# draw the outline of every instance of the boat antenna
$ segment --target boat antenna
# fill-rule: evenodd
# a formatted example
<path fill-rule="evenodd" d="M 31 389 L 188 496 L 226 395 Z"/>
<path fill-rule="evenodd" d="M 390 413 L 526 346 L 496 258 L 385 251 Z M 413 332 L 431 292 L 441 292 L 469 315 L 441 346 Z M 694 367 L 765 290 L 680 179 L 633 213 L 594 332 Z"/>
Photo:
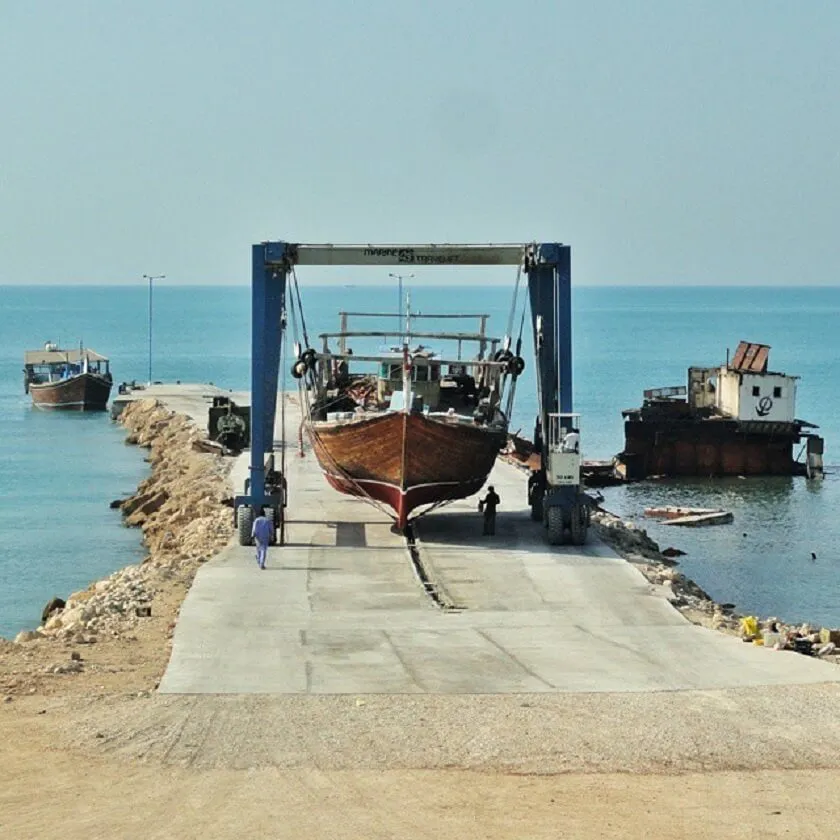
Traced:
<path fill-rule="evenodd" d="M 389 277 L 397 279 L 398 283 L 398 326 L 399 330 L 402 330 L 403 323 L 402 316 L 403 294 L 403 281 L 412 279 L 416 276 L 413 274 L 404 275 L 396 273 L 389 273 Z"/>

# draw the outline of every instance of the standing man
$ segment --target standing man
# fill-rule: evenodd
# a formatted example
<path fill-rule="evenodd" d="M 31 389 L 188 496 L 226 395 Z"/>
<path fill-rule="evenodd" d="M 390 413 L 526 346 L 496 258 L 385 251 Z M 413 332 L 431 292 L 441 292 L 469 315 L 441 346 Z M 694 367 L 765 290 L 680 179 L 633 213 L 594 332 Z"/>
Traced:
<path fill-rule="evenodd" d="M 265 510 L 261 506 L 259 515 L 254 521 L 252 528 L 252 536 L 255 542 L 256 548 L 256 559 L 260 569 L 265 569 L 267 549 L 273 535 L 274 525 L 265 515 Z"/>
<path fill-rule="evenodd" d="M 496 508 L 501 501 L 499 495 L 495 492 L 494 487 L 490 484 L 486 497 L 479 502 L 479 510 L 483 512 L 484 518 L 483 535 L 495 535 Z"/>

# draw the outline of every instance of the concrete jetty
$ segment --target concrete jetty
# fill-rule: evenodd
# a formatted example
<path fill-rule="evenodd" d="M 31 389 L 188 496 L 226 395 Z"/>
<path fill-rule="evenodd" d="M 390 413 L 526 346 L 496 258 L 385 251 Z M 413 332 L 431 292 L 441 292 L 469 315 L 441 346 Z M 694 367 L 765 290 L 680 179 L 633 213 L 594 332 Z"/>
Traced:
<path fill-rule="evenodd" d="M 200 569 L 180 612 L 170 662 L 158 689 L 161 693 L 286 694 L 594 692 L 640 692 L 840 681 L 836 667 L 792 653 L 762 649 L 690 623 L 633 567 L 592 537 L 587 547 L 548 547 L 540 526 L 529 519 L 523 473 L 500 460 L 490 478 L 502 498 L 495 537 L 483 537 L 475 499 L 462 501 L 418 520 L 415 558 L 403 537 L 392 531 L 390 518 L 372 506 L 335 492 L 327 485 L 308 446 L 300 457 L 297 442 L 300 419 L 296 402 L 287 401 L 286 461 L 290 497 L 286 547 L 271 547 L 266 571 L 257 568 L 253 549 L 232 544 Z M 183 390 L 166 395 L 147 392 L 202 422 L 208 395 Z M 232 476 L 238 488 L 247 473 L 248 453 L 239 458 Z"/>

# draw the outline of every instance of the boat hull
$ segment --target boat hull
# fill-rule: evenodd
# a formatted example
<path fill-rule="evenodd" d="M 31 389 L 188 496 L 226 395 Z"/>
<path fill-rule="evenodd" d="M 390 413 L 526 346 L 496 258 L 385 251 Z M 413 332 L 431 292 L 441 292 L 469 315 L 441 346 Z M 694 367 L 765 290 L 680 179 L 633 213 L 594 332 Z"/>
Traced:
<path fill-rule="evenodd" d="M 96 374 L 85 373 L 62 380 L 39 384 L 33 383 L 29 385 L 29 390 L 34 406 L 45 409 L 87 411 L 102 411 L 106 409 L 112 383 L 110 379 Z"/>
<path fill-rule="evenodd" d="M 801 429 L 797 423 L 760 424 L 724 419 L 679 419 L 665 418 L 660 420 L 626 420 L 625 425 L 625 447 L 619 458 L 625 466 L 627 480 L 640 480 L 653 476 L 727 476 L 790 475 L 797 474 L 801 468 L 793 456 L 794 445 L 799 442 Z"/>
<path fill-rule="evenodd" d="M 307 427 L 314 451 L 329 483 L 340 492 L 373 499 L 392 508 L 398 527 L 404 528 L 415 508 L 464 498 L 480 490 L 494 464 L 497 454 L 506 442 L 506 430 L 431 418 L 424 415 L 393 412 L 347 423 L 309 423 Z"/>

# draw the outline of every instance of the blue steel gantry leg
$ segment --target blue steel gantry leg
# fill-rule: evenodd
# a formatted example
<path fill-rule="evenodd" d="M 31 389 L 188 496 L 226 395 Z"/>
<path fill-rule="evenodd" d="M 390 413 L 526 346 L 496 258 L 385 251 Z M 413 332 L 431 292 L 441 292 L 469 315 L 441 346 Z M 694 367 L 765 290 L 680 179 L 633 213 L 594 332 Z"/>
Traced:
<path fill-rule="evenodd" d="M 548 413 L 572 413 L 572 358 L 570 248 L 556 243 L 537 245 L 534 254 L 534 260 L 528 268 L 528 283 L 537 368 L 540 423 L 544 423 Z M 546 431 L 543 426 L 539 434 L 544 435 Z"/>
<path fill-rule="evenodd" d="M 552 542 L 561 542 L 565 528 L 570 528 L 574 542 L 582 542 L 585 538 L 586 509 L 582 505 L 579 480 L 574 483 L 551 487 L 547 468 L 549 455 L 548 443 L 550 438 L 559 439 L 561 418 L 550 418 L 551 414 L 570 415 L 573 410 L 572 385 L 571 287 L 570 248 L 556 243 L 546 243 L 536 246 L 531 263 L 527 266 L 530 304 L 535 345 L 539 405 L 535 442 L 541 454 L 541 468 L 528 484 L 533 519 L 542 519 L 549 529 Z"/>
<path fill-rule="evenodd" d="M 243 496 L 237 496 L 234 501 L 240 533 L 240 543 L 245 544 L 250 537 L 247 521 L 252 521 L 261 506 L 271 507 L 282 516 L 283 493 L 269 495 L 266 491 L 266 456 L 273 452 L 275 420 L 280 358 L 284 326 L 283 319 L 288 268 L 286 261 L 286 243 L 270 242 L 254 245 L 252 249 L 252 269 L 251 446 L 249 476 L 249 484 Z"/>

